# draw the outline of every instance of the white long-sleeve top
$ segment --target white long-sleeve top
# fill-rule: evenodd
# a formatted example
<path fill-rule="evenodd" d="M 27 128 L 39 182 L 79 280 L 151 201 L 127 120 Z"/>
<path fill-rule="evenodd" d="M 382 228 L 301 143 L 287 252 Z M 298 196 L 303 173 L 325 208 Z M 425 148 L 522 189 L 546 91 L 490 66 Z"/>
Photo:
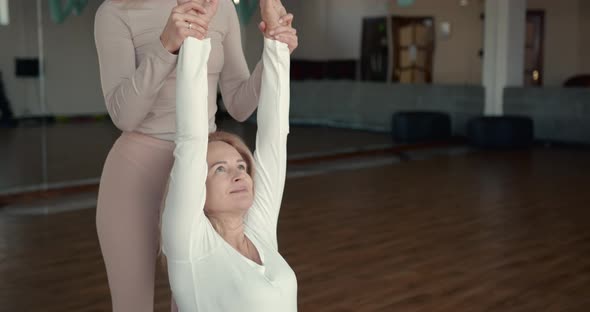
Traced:
<path fill-rule="evenodd" d="M 175 163 L 172 170 L 162 225 L 163 251 L 167 257 L 170 283 L 173 295 L 181 312 L 189 311 L 208 312 L 288 312 L 297 311 L 297 284 L 294 272 L 279 253 L 276 232 L 286 173 L 286 145 L 289 128 L 288 120 L 289 106 L 289 51 L 286 44 L 264 38 L 262 83 L 257 118 L 258 128 L 254 158 L 256 168 L 254 201 L 245 218 L 245 234 L 257 248 L 263 265 L 258 264 L 245 257 L 225 241 L 215 230 L 204 212 L 208 166 L 206 160 L 208 142 L 207 81 L 207 61 L 211 47 L 208 39 L 202 40 L 188 37 L 180 50 L 177 71 L 177 98 Z"/>

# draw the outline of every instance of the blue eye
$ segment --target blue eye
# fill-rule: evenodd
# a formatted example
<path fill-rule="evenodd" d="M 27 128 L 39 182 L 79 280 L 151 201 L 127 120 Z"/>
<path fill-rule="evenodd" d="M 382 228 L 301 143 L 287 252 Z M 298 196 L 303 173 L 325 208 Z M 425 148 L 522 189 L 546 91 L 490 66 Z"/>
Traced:
<path fill-rule="evenodd" d="M 239 171 L 240 170 L 244 170 L 245 171 L 246 170 L 246 166 L 241 164 L 238 166 Z"/>
<path fill-rule="evenodd" d="M 225 172 L 225 167 L 221 166 L 220 166 L 216 168 L 215 172 L 218 173 Z"/>

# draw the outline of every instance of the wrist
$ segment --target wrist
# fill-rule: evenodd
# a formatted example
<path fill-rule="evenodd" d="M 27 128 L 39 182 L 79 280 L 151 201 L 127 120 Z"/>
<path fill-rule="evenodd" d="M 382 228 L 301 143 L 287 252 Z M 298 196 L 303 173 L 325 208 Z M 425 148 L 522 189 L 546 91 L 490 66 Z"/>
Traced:
<path fill-rule="evenodd" d="M 165 50 L 167 50 L 170 54 L 174 54 L 176 55 L 178 54 L 178 50 L 174 50 L 170 45 L 167 40 L 165 40 L 161 35 L 160 37 L 160 41 Z"/>

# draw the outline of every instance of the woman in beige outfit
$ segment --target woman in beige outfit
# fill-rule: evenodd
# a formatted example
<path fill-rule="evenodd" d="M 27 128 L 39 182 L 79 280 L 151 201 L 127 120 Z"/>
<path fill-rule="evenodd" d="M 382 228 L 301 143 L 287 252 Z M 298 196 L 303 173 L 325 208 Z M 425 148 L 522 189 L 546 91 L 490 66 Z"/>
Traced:
<path fill-rule="evenodd" d="M 172 166 L 175 130 L 175 104 L 177 51 L 186 37 L 211 38 L 211 52 L 208 65 L 208 98 L 209 132 L 215 131 L 216 95 L 219 84 L 225 106 L 232 117 L 240 121 L 247 119 L 257 107 L 261 81 L 262 65 L 260 61 L 250 75 L 242 50 L 238 17 L 231 0 L 190 1 L 176 0 L 107 0 L 97 10 L 95 22 L 95 38 L 100 67 L 102 88 L 108 112 L 115 125 L 124 132 L 112 148 L 105 162 L 99 189 L 96 221 L 99 240 L 106 267 L 114 312 L 153 311 L 155 269 L 158 247 L 158 228 L 161 206 L 167 180 Z M 297 47 L 297 35 L 291 24 L 293 16 L 285 13 L 282 18 L 282 26 L 277 28 L 274 34 L 277 40 L 287 43 L 291 52 Z M 261 23 L 261 30 L 265 30 L 265 24 Z"/>

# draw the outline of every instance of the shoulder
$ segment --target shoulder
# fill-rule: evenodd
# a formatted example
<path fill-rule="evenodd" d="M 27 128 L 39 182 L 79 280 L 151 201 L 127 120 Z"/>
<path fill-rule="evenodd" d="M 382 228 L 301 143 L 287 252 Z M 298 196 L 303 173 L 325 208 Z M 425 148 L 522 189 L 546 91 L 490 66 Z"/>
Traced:
<path fill-rule="evenodd" d="M 126 0 L 107 0 L 100 5 L 96 12 L 94 23 L 95 40 L 98 42 L 103 38 L 115 35 L 128 34 L 131 32 L 131 28 L 129 24 L 126 11 L 124 7 Z"/>
<path fill-rule="evenodd" d="M 121 18 L 128 15 L 129 11 L 138 10 L 144 11 L 149 10 L 156 10 L 161 9 L 168 8 L 169 4 L 172 0 L 159 0 L 155 1 L 141 0 L 105 0 L 99 7 L 96 14 L 98 18 L 98 16 L 106 16 L 117 17 Z"/>
<path fill-rule="evenodd" d="M 127 28 L 130 31 L 138 26 L 143 24 L 147 21 L 158 20 L 159 16 L 161 12 L 166 12 L 171 3 L 175 3 L 177 0 L 104 0 L 97 10 L 95 20 L 96 27 L 103 27 L 109 29 Z"/>
<path fill-rule="evenodd" d="M 127 1 L 123 0 L 105 0 L 99 7 L 97 11 L 97 13 L 102 13 L 100 14 L 109 13 L 119 13 L 124 9 L 127 4 Z"/>
<path fill-rule="evenodd" d="M 116 19 L 122 20 L 124 16 L 124 12 L 126 4 L 126 1 L 122 0 L 105 0 L 99 7 L 96 12 L 96 21 L 97 23 L 109 21 Z"/>

